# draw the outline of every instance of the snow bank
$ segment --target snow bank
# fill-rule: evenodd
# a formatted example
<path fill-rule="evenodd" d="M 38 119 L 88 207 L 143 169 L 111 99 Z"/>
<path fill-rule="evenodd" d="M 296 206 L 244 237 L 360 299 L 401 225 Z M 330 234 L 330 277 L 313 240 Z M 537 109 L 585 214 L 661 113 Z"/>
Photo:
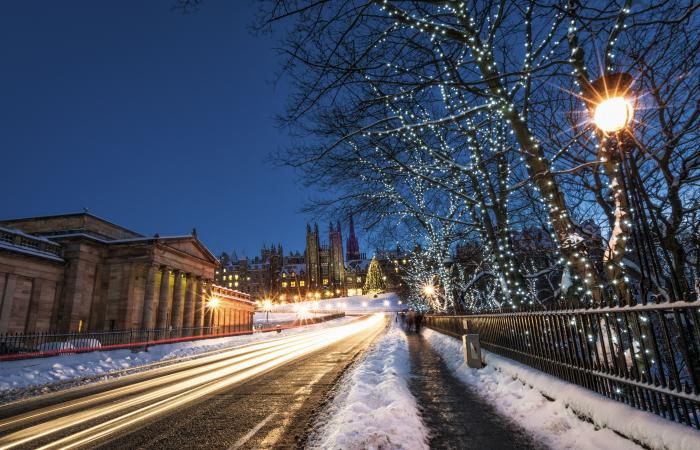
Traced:
<path fill-rule="evenodd" d="M 662 450 L 688 450 L 700 448 L 700 432 L 643 411 L 638 410 L 504 357 L 482 350 L 487 366 L 481 370 L 471 369 L 463 363 L 462 343 L 457 339 L 426 329 L 424 335 L 460 380 L 492 402 L 501 413 L 509 416 L 543 442 L 553 448 L 600 449 L 624 449 L 639 448 L 636 444 L 616 434 L 613 430 L 650 448 Z M 589 418 L 593 423 L 582 421 L 579 416 Z M 550 402 L 542 394 L 556 400 Z"/>
<path fill-rule="evenodd" d="M 402 330 L 392 322 L 391 328 L 370 348 L 362 359 L 346 373 L 340 383 L 341 388 L 331 404 L 321 416 L 320 422 L 306 444 L 313 449 L 339 448 L 347 450 L 352 449 L 427 449 L 428 432 L 421 419 L 415 399 L 408 388 L 407 379 L 410 375 L 410 363 L 406 338 Z"/>
<path fill-rule="evenodd" d="M 41 358 L 12 361 L 4 361 L 0 363 L 0 401 L 4 391 L 64 382 L 86 377 L 104 375 L 112 372 L 183 357 L 190 357 L 201 353 L 218 350 L 257 341 L 280 337 L 277 333 L 256 333 L 252 334 L 166 344 L 148 347 L 148 351 L 133 352 L 128 349 L 72 354 Z M 285 336 L 337 325 L 353 319 L 342 318 L 318 324 L 283 331 Z"/>
<path fill-rule="evenodd" d="M 340 310 L 352 314 L 399 311 L 406 307 L 401 302 L 397 294 L 390 292 L 388 293 L 378 294 L 376 299 L 373 295 L 362 295 L 310 301 L 277 305 L 272 305 L 272 311 L 280 313 L 283 312 L 292 313 L 302 308 L 309 311 L 325 311 Z"/>
<path fill-rule="evenodd" d="M 269 312 L 269 325 L 273 325 L 293 322 L 301 318 L 297 313 Z M 265 312 L 256 312 L 254 315 L 254 325 L 259 325 L 266 326 L 268 323 L 268 314 Z M 306 313 L 303 317 L 308 319 L 326 316 L 329 313 Z"/>

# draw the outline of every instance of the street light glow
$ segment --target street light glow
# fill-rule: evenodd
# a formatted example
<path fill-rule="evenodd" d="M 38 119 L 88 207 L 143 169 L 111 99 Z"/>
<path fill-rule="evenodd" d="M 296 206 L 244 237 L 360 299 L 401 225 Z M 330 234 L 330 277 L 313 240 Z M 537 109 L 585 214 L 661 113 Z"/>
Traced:
<path fill-rule="evenodd" d="M 427 296 L 433 296 L 435 293 L 435 287 L 431 284 L 425 284 L 423 287 L 423 293 Z"/>
<path fill-rule="evenodd" d="M 207 307 L 210 309 L 214 309 L 217 308 L 220 304 L 220 299 L 216 297 L 211 297 L 207 303 Z"/>
<path fill-rule="evenodd" d="M 605 99 L 598 103 L 595 108 L 593 120 L 597 127 L 607 133 L 613 133 L 621 130 L 627 127 L 633 116 L 633 104 L 623 96 L 618 96 Z"/>

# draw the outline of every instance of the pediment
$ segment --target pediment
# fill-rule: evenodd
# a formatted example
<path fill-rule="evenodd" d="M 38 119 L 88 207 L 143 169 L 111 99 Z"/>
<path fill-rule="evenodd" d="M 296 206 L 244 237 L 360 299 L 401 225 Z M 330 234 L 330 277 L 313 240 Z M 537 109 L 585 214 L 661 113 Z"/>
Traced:
<path fill-rule="evenodd" d="M 218 264 L 218 260 L 214 256 L 196 237 L 188 237 L 184 238 L 179 238 L 161 239 L 162 245 L 173 249 L 181 253 L 184 253 L 197 258 L 211 262 L 211 263 Z"/>

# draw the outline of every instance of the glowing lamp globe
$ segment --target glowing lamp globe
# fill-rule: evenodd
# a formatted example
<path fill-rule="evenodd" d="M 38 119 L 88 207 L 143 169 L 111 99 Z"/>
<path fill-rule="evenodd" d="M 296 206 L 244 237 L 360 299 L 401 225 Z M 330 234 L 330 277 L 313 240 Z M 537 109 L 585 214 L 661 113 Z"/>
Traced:
<path fill-rule="evenodd" d="M 215 297 L 213 297 L 208 301 L 207 306 L 211 309 L 217 308 L 218 307 L 220 303 L 220 299 Z"/>
<path fill-rule="evenodd" d="M 434 295 L 435 291 L 435 290 L 434 286 L 428 284 L 423 287 L 423 291 L 426 296 L 430 296 Z"/>
<path fill-rule="evenodd" d="M 597 127 L 606 133 L 614 133 L 626 128 L 633 116 L 633 105 L 625 97 L 619 96 L 605 99 L 596 105 L 593 120 Z"/>
<path fill-rule="evenodd" d="M 584 97 L 588 105 L 592 122 L 602 131 L 607 134 L 616 133 L 628 127 L 631 123 L 634 111 L 634 105 L 632 100 L 634 96 L 632 92 L 633 77 L 626 73 L 614 73 L 603 76 L 592 82 Z"/>

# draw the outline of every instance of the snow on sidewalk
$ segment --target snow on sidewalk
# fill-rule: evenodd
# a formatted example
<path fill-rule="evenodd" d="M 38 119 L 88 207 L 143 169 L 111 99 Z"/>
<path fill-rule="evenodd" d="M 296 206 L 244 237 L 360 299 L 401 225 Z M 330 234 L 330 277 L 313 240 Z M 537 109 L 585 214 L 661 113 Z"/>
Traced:
<path fill-rule="evenodd" d="M 0 362 L 0 398 L 10 390 L 41 386 L 61 382 L 68 382 L 72 380 L 93 376 L 106 375 L 112 372 L 185 357 L 189 357 L 206 352 L 224 349 L 253 342 L 277 338 L 279 334 L 270 332 L 181 342 L 150 346 L 147 351 L 133 352 L 127 349 L 60 355 L 51 357 Z M 338 325 L 354 319 L 347 317 L 308 326 L 284 330 L 282 335 L 286 336 Z"/>
<path fill-rule="evenodd" d="M 462 345 L 459 340 L 426 328 L 424 336 L 459 379 L 472 389 L 494 404 L 499 412 L 510 417 L 548 446 L 558 449 L 640 449 L 635 443 L 618 435 L 613 430 L 640 442 L 649 448 L 663 450 L 688 450 L 700 448 L 700 432 L 643 411 L 638 410 L 509 359 L 482 350 L 487 366 L 479 370 L 469 368 L 463 361 Z M 581 420 L 576 414 L 592 419 L 594 424 Z M 547 400 L 542 394 L 556 400 Z"/>
<path fill-rule="evenodd" d="M 307 446 L 312 449 L 340 448 L 345 450 L 354 449 L 391 449 L 422 450 L 428 448 L 428 432 L 421 419 L 415 399 L 409 390 L 407 380 L 410 376 L 410 364 L 407 341 L 404 332 L 392 321 L 388 330 L 343 377 L 339 384 L 340 390 L 327 409 L 323 412 L 313 433 L 308 439 Z"/>

